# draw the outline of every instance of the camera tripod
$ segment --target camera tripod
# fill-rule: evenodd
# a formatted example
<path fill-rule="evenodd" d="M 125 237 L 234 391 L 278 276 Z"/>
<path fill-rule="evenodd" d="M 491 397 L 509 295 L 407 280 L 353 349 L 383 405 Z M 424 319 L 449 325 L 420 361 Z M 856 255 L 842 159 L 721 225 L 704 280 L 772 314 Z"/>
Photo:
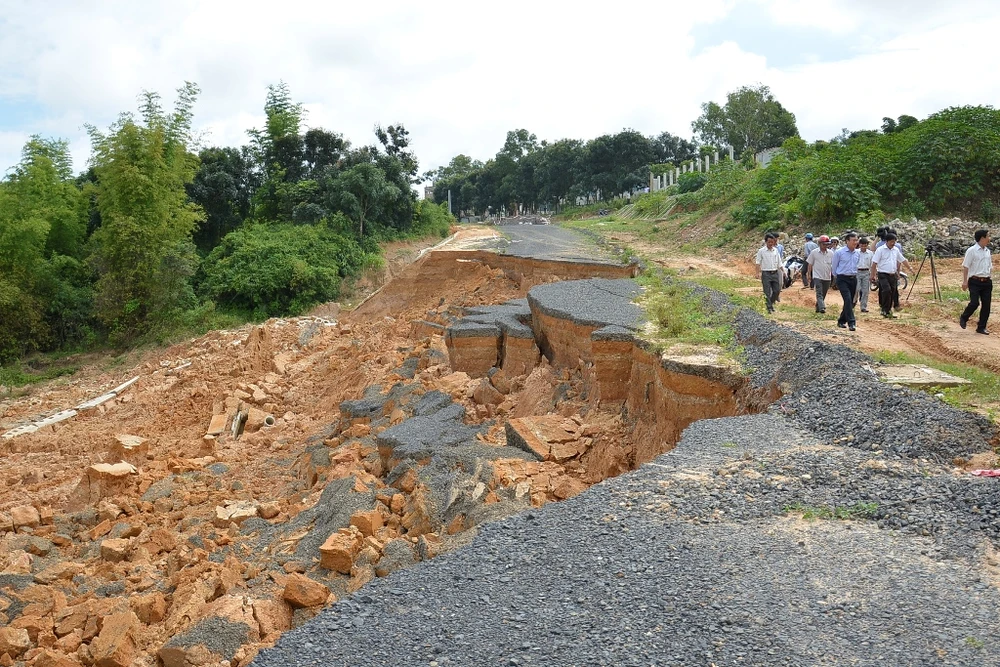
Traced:
<path fill-rule="evenodd" d="M 943 301 L 934 259 L 934 252 L 931 245 L 925 246 L 925 253 L 907 293 L 906 300 L 908 302 L 925 262 L 929 259 L 931 274 L 933 294 L 936 301 Z"/>

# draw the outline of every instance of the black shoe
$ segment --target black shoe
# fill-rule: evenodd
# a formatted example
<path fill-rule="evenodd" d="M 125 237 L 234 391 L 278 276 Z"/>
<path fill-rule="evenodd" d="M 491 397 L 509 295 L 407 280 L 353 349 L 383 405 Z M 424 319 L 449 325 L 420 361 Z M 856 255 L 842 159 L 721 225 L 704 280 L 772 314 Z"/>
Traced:
<path fill-rule="evenodd" d="M 824 309 L 821 310 L 817 312 L 820 312 L 821 314 L 825 314 L 826 310 Z"/>
<path fill-rule="evenodd" d="M 864 313 L 868 313 L 869 312 L 868 309 L 861 309 L 860 312 Z"/>
<path fill-rule="evenodd" d="M 963 317 L 960 317 L 959 322 L 960 326 L 963 330 L 967 328 L 967 319 Z"/>
<path fill-rule="evenodd" d="M 881 316 L 885 318 L 886 318 L 890 317 L 890 313 L 889 313 L 885 311 L 881 311 Z"/>
<path fill-rule="evenodd" d="M 850 324 L 848 325 L 849 331 L 856 331 L 856 327 L 855 324 Z"/>
<path fill-rule="evenodd" d="M 984 335 L 988 335 L 991 333 L 990 332 L 984 329 L 978 329 L 977 328 L 976 333 Z"/>
<path fill-rule="evenodd" d="M 840 328 L 847 328 L 847 325 L 841 322 L 838 322 L 837 325 Z"/>

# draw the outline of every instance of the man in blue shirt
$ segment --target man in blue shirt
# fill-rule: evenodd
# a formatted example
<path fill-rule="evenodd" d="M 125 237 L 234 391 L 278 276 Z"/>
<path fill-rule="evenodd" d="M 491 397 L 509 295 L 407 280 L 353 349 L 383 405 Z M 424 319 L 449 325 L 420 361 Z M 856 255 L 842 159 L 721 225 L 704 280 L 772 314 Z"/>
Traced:
<path fill-rule="evenodd" d="M 857 269 L 860 255 L 857 249 L 858 239 L 856 232 L 848 232 L 844 237 L 844 245 L 834 252 L 832 272 L 835 283 L 843 298 L 843 308 L 837 323 L 838 327 L 847 328 L 851 331 L 856 331 L 856 322 L 853 305 L 857 289 Z"/>

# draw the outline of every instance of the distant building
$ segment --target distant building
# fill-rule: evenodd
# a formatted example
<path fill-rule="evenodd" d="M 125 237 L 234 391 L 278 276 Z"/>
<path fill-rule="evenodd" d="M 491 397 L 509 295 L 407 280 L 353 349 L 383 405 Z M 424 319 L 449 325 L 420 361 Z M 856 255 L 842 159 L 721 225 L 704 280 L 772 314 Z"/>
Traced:
<path fill-rule="evenodd" d="M 424 199 L 433 203 L 434 199 L 433 190 L 433 186 L 424 186 Z"/>
<path fill-rule="evenodd" d="M 755 156 L 756 161 L 761 167 L 766 168 L 775 156 L 781 153 L 783 151 L 779 146 L 774 148 L 769 148 L 757 153 Z"/>

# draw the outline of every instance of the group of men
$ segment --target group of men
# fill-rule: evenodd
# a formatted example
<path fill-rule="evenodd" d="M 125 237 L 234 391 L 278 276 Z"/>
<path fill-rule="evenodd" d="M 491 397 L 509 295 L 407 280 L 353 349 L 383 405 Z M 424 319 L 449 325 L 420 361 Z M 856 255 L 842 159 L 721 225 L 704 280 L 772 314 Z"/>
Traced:
<path fill-rule="evenodd" d="M 812 234 L 807 234 L 804 249 L 806 264 L 802 271 L 804 290 L 811 286 L 815 289 L 817 313 L 826 313 L 825 299 L 831 286 L 835 285 L 843 300 L 843 307 L 837 322 L 838 327 L 855 331 L 857 326 L 854 305 L 860 305 L 861 312 L 868 312 L 869 289 L 877 284 L 880 312 L 883 317 L 896 318 L 894 312 L 900 309 L 898 284 L 900 269 L 912 270 L 899 245 L 894 230 L 883 229 L 874 252 L 869 249 L 870 240 L 851 231 L 844 234 L 842 246 L 836 247 L 829 236 L 821 235 L 814 243 Z M 986 326 L 990 314 L 992 286 L 992 257 L 988 246 L 990 239 L 988 230 L 982 229 L 975 233 L 975 243 L 966 251 L 963 263 L 963 290 L 970 293 L 970 301 L 958 321 L 963 330 L 976 310 L 980 310 L 976 332 L 988 336 Z M 775 232 L 768 232 L 764 237 L 764 245 L 758 250 L 755 260 L 762 283 L 768 313 L 774 313 L 774 303 L 779 302 L 782 282 L 782 257 Z"/>

